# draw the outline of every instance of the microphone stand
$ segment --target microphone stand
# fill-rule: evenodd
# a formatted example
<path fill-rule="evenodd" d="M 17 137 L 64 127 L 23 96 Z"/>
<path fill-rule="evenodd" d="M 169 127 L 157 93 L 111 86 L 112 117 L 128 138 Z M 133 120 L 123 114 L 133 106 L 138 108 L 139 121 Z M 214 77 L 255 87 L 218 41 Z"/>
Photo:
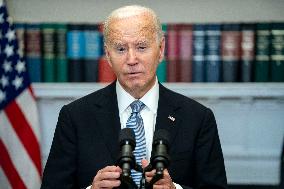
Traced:
<path fill-rule="evenodd" d="M 153 189 L 153 185 L 159 180 L 163 178 L 163 170 L 164 170 L 162 166 L 157 166 L 155 175 L 153 177 L 150 181 L 149 184 L 146 180 L 146 178 L 145 173 L 153 170 L 153 168 L 151 164 L 150 164 L 143 170 L 142 175 L 142 177 L 140 183 L 140 188 L 138 189 Z"/>
<path fill-rule="evenodd" d="M 134 189 L 153 189 L 153 185 L 159 180 L 162 178 L 163 178 L 163 170 L 164 170 L 162 166 L 157 166 L 156 171 L 156 173 L 149 183 L 146 180 L 146 172 L 152 171 L 153 169 L 152 165 L 150 163 L 144 170 L 140 165 L 136 164 L 135 165 L 134 170 L 135 170 L 142 173 L 142 177 L 140 181 L 140 186 L 138 187 L 131 177 L 131 175 L 126 173 L 125 172 L 121 174 L 120 178 L 121 182 L 121 188 Z"/>

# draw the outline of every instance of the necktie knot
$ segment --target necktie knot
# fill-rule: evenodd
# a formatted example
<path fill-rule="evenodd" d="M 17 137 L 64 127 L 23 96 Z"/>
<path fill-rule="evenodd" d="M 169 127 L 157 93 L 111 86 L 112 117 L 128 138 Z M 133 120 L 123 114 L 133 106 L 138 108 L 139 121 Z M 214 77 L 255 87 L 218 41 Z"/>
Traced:
<path fill-rule="evenodd" d="M 145 106 L 145 104 L 139 100 L 136 100 L 130 104 L 131 110 L 132 108 L 132 113 L 139 113 Z"/>

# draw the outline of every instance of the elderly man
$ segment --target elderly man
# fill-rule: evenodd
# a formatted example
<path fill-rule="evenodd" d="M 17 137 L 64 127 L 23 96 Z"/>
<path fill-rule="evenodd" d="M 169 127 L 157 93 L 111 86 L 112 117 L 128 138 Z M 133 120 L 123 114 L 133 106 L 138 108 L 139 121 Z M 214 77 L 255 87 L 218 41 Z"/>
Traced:
<path fill-rule="evenodd" d="M 134 153 L 136 162 L 143 167 L 147 167 L 151 154 L 154 130 L 165 129 L 170 133 L 170 143 L 171 147 L 169 153 L 171 160 L 169 167 L 163 171 L 163 178 L 154 184 L 153 188 L 227 188 L 226 177 L 222 152 L 219 140 L 216 123 L 212 111 L 193 100 L 167 89 L 157 81 L 156 70 L 164 55 L 165 43 L 160 23 L 156 15 L 151 9 L 139 6 L 126 6 L 113 11 L 104 23 L 104 33 L 105 51 L 110 65 L 117 77 L 117 81 L 102 89 L 75 101 L 63 107 L 60 113 L 49 157 L 45 169 L 43 178 L 42 189 L 49 188 L 93 188 L 91 189 L 121 187 L 120 177 L 122 170 L 116 164 L 119 152 L 118 135 L 121 129 L 128 127 L 134 130 L 137 144 Z M 131 174 L 135 182 L 139 185 L 141 174 L 132 170 Z M 154 170 L 146 173 L 146 178 L 148 182 L 155 174 Z"/>

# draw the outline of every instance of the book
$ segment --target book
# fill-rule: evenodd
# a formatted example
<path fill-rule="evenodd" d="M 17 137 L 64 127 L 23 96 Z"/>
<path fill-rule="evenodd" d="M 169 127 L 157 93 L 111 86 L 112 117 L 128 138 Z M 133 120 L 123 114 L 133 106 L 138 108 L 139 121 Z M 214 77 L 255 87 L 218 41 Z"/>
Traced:
<path fill-rule="evenodd" d="M 272 23 L 271 32 L 271 81 L 274 82 L 283 82 L 284 80 L 284 23 Z"/>
<path fill-rule="evenodd" d="M 222 81 L 227 82 L 237 82 L 239 77 L 238 78 L 240 71 L 240 64 L 241 46 L 241 41 L 240 24 L 223 24 L 222 26 L 221 41 L 221 47 L 222 67 Z"/>
<path fill-rule="evenodd" d="M 164 58 L 159 64 L 157 68 L 156 75 L 157 73 L 157 77 L 160 82 L 166 82 L 167 78 L 167 67 L 166 56 L 167 46 L 167 42 L 165 46 Z M 162 24 L 162 30 L 164 34 L 165 40 L 166 42 L 167 40 L 167 26 L 166 24 Z"/>
<path fill-rule="evenodd" d="M 55 82 L 56 78 L 55 63 L 55 24 L 49 23 L 43 23 L 42 25 L 41 23 L 42 41 L 42 58 L 43 70 L 42 68 L 43 74 L 43 82 Z"/>
<path fill-rule="evenodd" d="M 17 39 L 18 43 L 17 42 L 18 48 L 18 52 L 20 56 L 21 57 L 25 57 L 25 23 L 15 23 L 14 25 Z"/>
<path fill-rule="evenodd" d="M 67 39 L 67 49 L 68 67 L 68 71 L 69 81 L 72 82 L 82 82 L 83 80 L 83 69 L 84 71 L 83 64 L 83 59 L 85 52 L 85 46 L 84 41 L 85 43 L 83 29 L 84 29 L 84 25 L 78 24 L 68 24 Z"/>
<path fill-rule="evenodd" d="M 98 61 L 99 59 L 102 55 L 102 48 L 103 46 L 101 34 L 98 29 L 98 25 L 94 24 L 86 24 L 84 27 L 84 37 L 85 43 L 84 41 L 85 46 L 84 63 L 84 81 L 89 82 L 95 82 L 97 81 L 98 71 Z"/>
<path fill-rule="evenodd" d="M 168 53 L 167 55 L 168 49 L 168 41 L 167 43 L 168 39 L 168 24 L 164 24 L 166 23 L 162 24 L 162 29 L 165 40 L 165 45 L 164 56 L 167 57 L 168 57 Z"/>
<path fill-rule="evenodd" d="M 270 74 L 270 49 L 271 31 L 271 27 L 270 23 L 258 23 L 256 26 L 256 49 L 254 73 L 254 81 L 257 82 L 268 82 L 270 79 L 269 72 Z"/>
<path fill-rule="evenodd" d="M 167 70 L 167 62 L 165 58 L 159 63 L 159 64 L 156 72 L 157 76 L 159 82 L 166 82 L 167 80 L 167 72 L 166 74 Z"/>
<path fill-rule="evenodd" d="M 103 56 L 99 59 L 98 70 L 98 82 L 113 82 L 116 78 L 116 77 L 109 64 L 105 56 Z"/>
<path fill-rule="evenodd" d="M 179 26 L 176 24 L 169 24 L 167 28 L 167 62 L 168 60 L 167 69 L 167 81 L 170 82 L 178 82 L 180 77 L 180 61 L 178 60 L 179 56 L 180 46 L 179 34 L 178 30 Z"/>
<path fill-rule="evenodd" d="M 204 82 L 205 80 L 205 24 L 194 24 L 193 27 L 193 39 L 192 54 L 193 52 L 192 59 L 192 81 L 195 82 Z"/>
<path fill-rule="evenodd" d="M 41 33 L 40 24 L 35 23 L 33 24 L 26 24 L 25 43 L 25 50 L 27 66 L 27 70 L 28 70 L 31 82 L 41 82 L 42 80 L 42 64 L 41 57 L 42 59 L 41 48 Z"/>
<path fill-rule="evenodd" d="M 58 23 L 54 26 L 56 27 L 55 34 L 55 45 L 56 63 L 56 69 L 55 67 L 56 73 L 56 82 L 67 82 L 68 80 L 68 62 L 66 54 L 67 42 L 66 38 L 67 32 L 67 25 L 64 23 Z"/>
<path fill-rule="evenodd" d="M 181 24 L 179 28 L 179 46 L 180 44 L 179 51 L 179 55 L 178 59 L 180 62 L 180 68 L 178 68 L 180 71 L 180 77 L 179 81 L 182 82 L 191 82 L 192 80 L 192 35 L 192 25 L 190 24 Z"/>
<path fill-rule="evenodd" d="M 242 82 L 251 82 L 252 80 L 252 76 L 253 72 L 252 72 L 254 64 L 255 54 L 255 24 L 250 24 L 246 23 L 248 24 L 242 24 L 241 29 L 241 76 L 240 78 Z"/>
<path fill-rule="evenodd" d="M 219 24 L 208 24 L 207 26 L 206 24 L 205 36 L 206 34 L 205 43 L 205 81 L 208 82 L 219 82 L 221 78 L 221 25 Z"/>

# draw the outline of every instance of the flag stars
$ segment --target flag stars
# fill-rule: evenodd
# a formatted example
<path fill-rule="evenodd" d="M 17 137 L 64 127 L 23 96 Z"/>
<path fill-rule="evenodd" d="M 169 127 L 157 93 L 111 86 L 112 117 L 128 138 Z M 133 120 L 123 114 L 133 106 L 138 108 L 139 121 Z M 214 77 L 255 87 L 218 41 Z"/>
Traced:
<path fill-rule="evenodd" d="M 7 57 L 9 57 L 13 55 L 14 51 L 13 50 L 13 46 L 7 45 L 6 46 L 4 52 L 6 53 Z"/>
<path fill-rule="evenodd" d="M 9 24 L 11 26 L 13 22 L 13 19 L 9 16 L 8 15 L 7 21 Z"/>
<path fill-rule="evenodd" d="M 2 103 L 6 98 L 6 93 L 1 90 L 0 91 L 0 103 Z"/>
<path fill-rule="evenodd" d="M 17 54 L 18 53 L 20 57 L 23 57 L 24 53 L 23 54 L 23 49 L 22 48 L 18 48 Z"/>
<path fill-rule="evenodd" d="M 7 37 L 5 38 L 7 38 L 9 42 L 15 39 L 16 38 L 15 31 L 10 29 L 9 29 L 5 36 Z"/>
<path fill-rule="evenodd" d="M 15 67 L 15 68 L 19 74 L 25 71 L 26 71 L 25 65 L 23 61 L 18 61 Z"/>
<path fill-rule="evenodd" d="M 16 76 L 14 80 L 12 82 L 13 86 L 14 85 L 16 90 L 17 90 L 21 87 L 23 82 L 23 78 L 21 77 Z"/>
<path fill-rule="evenodd" d="M 5 72 L 11 72 L 12 70 L 12 64 L 11 66 L 12 63 L 8 61 L 5 61 L 2 66 L 2 68 L 3 68 Z"/>
<path fill-rule="evenodd" d="M 4 89 L 7 85 L 8 87 L 9 82 L 7 77 L 4 75 L 3 74 L 0 80 L 0 83 Z"/>

